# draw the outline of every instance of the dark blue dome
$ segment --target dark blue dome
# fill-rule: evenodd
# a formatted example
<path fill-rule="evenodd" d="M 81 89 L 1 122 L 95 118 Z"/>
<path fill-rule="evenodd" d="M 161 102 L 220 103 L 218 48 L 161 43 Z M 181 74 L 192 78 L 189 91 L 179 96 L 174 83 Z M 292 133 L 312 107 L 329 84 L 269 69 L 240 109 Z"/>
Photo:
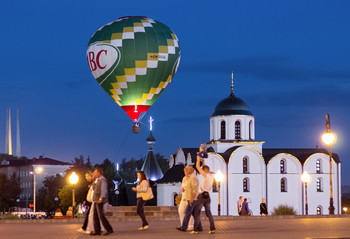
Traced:
<path fill-rule="evenodd" d="M 224 99 L 218 103 L 211 117 L 215 116 L 226 115 L 253 115 L 253 114 L 249 109 L 248 105 L 242 100 L 239 98 L 234 96 L 232 93 L 229 97 Z"/>

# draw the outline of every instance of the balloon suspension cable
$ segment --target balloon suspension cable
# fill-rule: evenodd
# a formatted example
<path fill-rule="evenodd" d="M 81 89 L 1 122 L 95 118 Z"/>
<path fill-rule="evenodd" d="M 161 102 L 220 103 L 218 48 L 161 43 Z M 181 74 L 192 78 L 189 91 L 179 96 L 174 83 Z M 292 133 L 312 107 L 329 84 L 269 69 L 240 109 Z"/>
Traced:
<path fill-rule="evenodd" d="M 127 133 L 122 142 L 122 143 L 119 148 L 116 154 L 116 157 L 118 157 L 118 156 L 126 141 L 126 140 L 128 137 L 130 133 L 130 130 L 127 130 Z"/>

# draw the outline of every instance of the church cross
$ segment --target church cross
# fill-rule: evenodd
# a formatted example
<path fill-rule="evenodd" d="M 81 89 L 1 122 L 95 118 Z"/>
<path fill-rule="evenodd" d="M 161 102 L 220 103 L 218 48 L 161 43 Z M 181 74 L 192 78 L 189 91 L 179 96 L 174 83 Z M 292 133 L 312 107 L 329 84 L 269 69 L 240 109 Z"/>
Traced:
<path fill-rule="evenodd" d="M 231 77 L 231 81 L 230 79 L 231 83 L 231 94 L 235 93 L 234 92 L 234 84 L 233 83 L 235 79 L 233 77 L 233 72 L 232 70 Z"/>
<path fill-rule="evenodd" d="M 150 122 L 150 131 L 152 131 L 152 122 L 154 121 L 152 117 L 153 116 L 150 116 L 150 120 L 147 122 Z"/>

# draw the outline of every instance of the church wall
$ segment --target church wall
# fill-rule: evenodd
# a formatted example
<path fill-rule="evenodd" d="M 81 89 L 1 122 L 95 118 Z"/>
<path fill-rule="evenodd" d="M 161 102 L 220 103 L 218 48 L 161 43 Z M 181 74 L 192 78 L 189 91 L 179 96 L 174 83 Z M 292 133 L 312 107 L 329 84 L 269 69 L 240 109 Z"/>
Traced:
<path fill-rule="evenodd" d="M 227 215 L 227 192 L 226 187 L 227 189 L 226 176 L 226 164 L 221 156 L 215 153 L 208 153 L 208 159 L 205 160 L 206 165 L 208 165 L 212 173 L 216 173 L 220 170 L 224 175 L 224 180 L 220 185 L 220 197 L 221 211 L 221 215 Z M 213 190 L 210 194 L 211 200 L 211 211 L 213 215 L 218 215 L 218 192 L 213 192 Z M 202 176 L 200 175 L 197 177 L 199 178 L 199 182 L 201 182 Z"/>
<path fill-rule="evenodd" d="M 181 183 L 170 183 L 166 184 L 157 184 L 157 206 L 174 206 L 174 195 L 179 193 L 181 187 Z"/>
<path fill-rule="evenodd" d="M 229 187 L 228 191 L 229 199 L 229 215 L 238 215 L 237 208 L 237 201 L 240 197 L 247 198 L 249 205 L 250 211 L 251 209 L 254 215 L 259 215 L 260 210 L 259 208 L 261 199 L 266 197 L 265 193 L 266 191 L 266 178 L 265 165 L 262 157 L 258 151 L 254 148 L 246 146 L 237 149 L 231 156 L 228 165 L 228 177 Z M 244 156 L 248 158 L 248 172 L 243 174 L 243 160 Z M 244 190 L 243 180 L 246 178 L 248 179 L 248 186 L 247 190 Z"/>
<path fill-rule="evenodd" d="M 276 208 L 280 205 L 286 205 L 291 206 L 295 209 L 297 214 L 300 215 L 303 213 L 302 209 L 303 201 L 301 177 L 302 171 L 302 166 L 297 158 L 289 154 L 278 154 L 270 160 L 267 166 L 267 177 L 268 191 L 266 201 L 269 213 L 270 215 L 273 211 L 275 207 Z M 282 178 L 286 180 L 285 188 L 285 192 L 282 192 L 281 183 Z M 285 172 L 281 174 L 281 160 L 285 161 L 284 162 L 284 168 Z"/>
<path fill-rule="evenodd" d="M 210 122 L 211 120 L 210 127 L 211 125 L 210 132 L 210 139 L 213 140 L 217 140 L 221 139 L 221 122 L 224 121 L 226 122 L 226 140 L 234 140 L 235 138 L 235 122 L 238 121 L 241 123 L 241 139 L 244 140 L 250 140 L 249 131 L 250 128 L 251 130 L 251 140 L 255 139 L 255 127 L 254 118 L 253 116 L 243 115 L 234 115 L 232 116 L 219 116 L 211 117 Z M 252 121 L 252 124 L 250 125 L 250 121 Z"/>
<path fill-rule="evenodd" d="M 304 165 L 304 171 L 307 171 L 310 175 L 311 179 L 307 186 L 308 192 L 308 199 L 309 215 L 317 215 L 317 207 L 322 207 L 321 214 L 329 214 L 328 208 L 329 206 L 330 193 L 329 160 L 329 156 L 321 153 L 317 153 L 310 156 L 306 161 Z M 340 177 L 339 173 L 338 166 L 333 160 L 332 163 L 332 173 L 333 197 L 334 201 L 335 213 L 336 214 L 340 213 L 341 206 L 340 201 L 340 197 L 337 196 L 342 194 L 341 193 L 339 185 L 340 181 Z M 320 168 L 320 172 L 317 172 L 316 167 L 317 169 L 316 163 L 319 159 L 321 163 Z M 318 184 L 317 179 L 320 179 L 320 189 L 318 189 Z M 337 193 L 339 189 L 339 194 Z"/>
<path fill-rule="evenodd" d="M 175 161 L 175 165 L 181 164 L 186 165 L 186 162 L 185 155 L 182 149 L 179 149 L 176 154 Z"/>

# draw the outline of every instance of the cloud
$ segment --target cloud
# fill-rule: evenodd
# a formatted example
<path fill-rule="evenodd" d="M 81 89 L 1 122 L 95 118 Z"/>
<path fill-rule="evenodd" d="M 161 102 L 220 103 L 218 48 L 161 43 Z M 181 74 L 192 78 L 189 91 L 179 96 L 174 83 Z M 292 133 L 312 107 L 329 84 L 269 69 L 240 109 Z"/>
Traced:
<path fill-rule="evenodd" d="M 190 72 L 230 72 L 232 69 L 240 74 L 246 74 L 259 79 L 272 80 L 291 80 L 304 81 L 324 79 L 350 79 L 350 71 L 346 70 L 320 69 L 313 68 L 306 65 L 301 66 L 294 64 L 290 57 L 278 56 L 260 56 L 256 57 L 251 57 L 236 59 L 230 59 L 212 62 L 208 62 L 191 64 L 185 64 L 180 67 L 181 71 Z"/>

